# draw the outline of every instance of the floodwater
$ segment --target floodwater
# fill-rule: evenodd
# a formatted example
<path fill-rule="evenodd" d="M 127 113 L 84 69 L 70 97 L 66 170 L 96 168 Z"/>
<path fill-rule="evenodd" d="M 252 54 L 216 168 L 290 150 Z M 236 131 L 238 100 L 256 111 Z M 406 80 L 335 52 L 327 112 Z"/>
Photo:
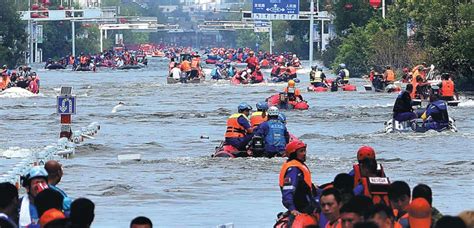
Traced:
<path fill-rule="evenodd" d="M 84 72 L 38 70 L 41 80 L 41 95 L 30 97 L 0 96 L 0 130 L 4 136 L 0 138 L 1 171 L 9 170 L 18 159 L 5 157 L 21 156 L 55 142 L 59 134 L 59 118 L 55 113 L 55 101 L 61 86 L 73 86 L 73 92 L 77 97 L 77 115 L 73 116 L 73 128 L 79 128 L 97 120 L 102 128 L 95 140 L 89 140 L 77 149 L 74 158 L 62 160 L 65 175 L 59 185 L 73 198 L 84 197 L 92 199 L 96 205 L 95 227 L 126 227 L 134 217 L 141 215 L 151 218 L 157 227 L 214 227 L 220 224 L 232 223 L 237 227 L 272 227 L 277 213 L 284 210 L 278 185 L 278 174 L 284 159 L 221 159 L 209 157 L 223 138 L 226 118 L 235 111 L 238 104 L 244 100 L 252 105 L 283 89 L 283 84 L 234 86 L 225 81 L 196 84 L 166 85 L 167 63 L 151 60 L 148 69 L 121 71 L 102 70 L 96 73 Z M 405 180 L 413 187 L 418 183 L 426 183 L 433 188 L 434 206 L 444 213 L 454 215 L 463 210 L 474 208 L 474 154 L 474 101 L 465 96 L 460 107 L 450 108 L 450 115 L 455 118 L 459 132 L 388 134 L 383 133 L 383 123 L 390 118 L 396 94 L 385 94 L 362 91 L 364 80 L 355 80 L 359 92 L 311 93 L 305 91 L 309 77 L 305 74 L 299 76 L 302 80 L 299 86 L 311 107 L 308 111 L 286 111 L 289 131 L 307 143 L 309 156 L 307 163 L 313 173 L 313 181 L 318 184 L 329 182 L 339 173 L 350 171 L 358 148 L 364 144 L 373 146 L 391 181 Z M 116 155 L 141 153 L 142 161 L 120 163 Z M 123 106 L 111 111 L 121 101 Z"/>

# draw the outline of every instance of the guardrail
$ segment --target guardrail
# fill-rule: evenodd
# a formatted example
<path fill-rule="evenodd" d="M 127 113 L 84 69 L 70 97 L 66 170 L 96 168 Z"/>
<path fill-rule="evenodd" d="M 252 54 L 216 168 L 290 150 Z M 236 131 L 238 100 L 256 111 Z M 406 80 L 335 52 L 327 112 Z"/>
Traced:
<path fill-rule="evenodd" d="M 70 138 L 62 137 L 57 142 L 47 146 L 41 150 L 33 153 L 29 156 L 23 159 L 15 165 L 7 172 L 0 176 L 0 182 L 10 182 L 14 184 L 19 188 L 20 186 L 20 176 L 25 174 L 29 170 L 31 166 L 36 165 L 43 165 L 49 160 L 62 158 L 68 158 L 76 153 L 75 152 L 76 146 L 81 143 L 86 139 L 93 139 L 100 129 L 99 123 L 93 122 L 86 127 L 82 127 L 81 130 L 73 131 Z"/>

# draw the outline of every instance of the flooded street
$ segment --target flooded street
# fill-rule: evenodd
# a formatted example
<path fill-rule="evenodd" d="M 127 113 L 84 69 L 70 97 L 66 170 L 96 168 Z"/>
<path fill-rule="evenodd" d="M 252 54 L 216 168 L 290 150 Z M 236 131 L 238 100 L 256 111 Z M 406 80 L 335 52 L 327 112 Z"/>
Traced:
<path fill-rule="evenodd" d="M 83 72 L 38 70 L 41 80 L 40 95 L 32 97 L 8 97 L 0 95 L 0 129 L 4 137 L 0 138 L 0 155 L 11 157 L 29 153 L 55 142 L 59 135 L 59 118 L 55 112 L 55 102 L 61 86 L 73 86 L 73 92 L 77 97 L 77 115 L 73 116 L 73 130 L 95 121 L 101 123 L 101 130 L 96 138 L 77 148 L 75 158 L 60 161 L 64 164 L 64 177 L 59 185 L 73 198 L 87 197 L 96 203 L 96 214 L 93 227 L 127 226 L 132 218 L 141 215 L 149 217 L 157 227 L 214 227 L 219 224 L 232 223 L 237 227 L 272 227 L 278 212 L 284 211 L 278 181 L 278 174 L 284 159 L 218 159 L 210 156 L 223 138 L 227 117 L 235 112 L 238 104 L 244 101 L 252 105 L 282 90 L 285 84 L 269 84 L 234 86 L 227 81 L 207 82 L 200 84 L 166 84 L 167 63 L 152 59 L 146 69 L 125 71 L 100 70 L 96 73 Z M 384 122 L 390 118 L 396 95 L 363 91 L 364 80 L 354 78 L 358 92 L 312 93 L 305 91 L 309 81 L 307 73 L 298 75 L 302 82 L 298 85 L 311 108 L 306 111 L 286 111 L 288 130 L 308 144 L 308 164 L 313 174 L 313 181 L 318 184 L 330 182 L 338 173 L 351 171 L 358 147 L 365 144 L 373 146 L 391 181 L 404 180 L 413 188 L 418 183 L 428 184 L 433 190 L 433 205 L 443 213 L 455 215 L 474 206 L 474 116 L 474 100 L 463 96 L 461 106 L 448 109 L 460 132 L 389 134 L 383 133 Z M 138 153 L 142 155 L 142 161 L 120 163 L 116 155 Z M 2 170 L 9 170 L 17 159 L 0 158 Z M 122 101 L 124 106 L 111 110 Z"/>

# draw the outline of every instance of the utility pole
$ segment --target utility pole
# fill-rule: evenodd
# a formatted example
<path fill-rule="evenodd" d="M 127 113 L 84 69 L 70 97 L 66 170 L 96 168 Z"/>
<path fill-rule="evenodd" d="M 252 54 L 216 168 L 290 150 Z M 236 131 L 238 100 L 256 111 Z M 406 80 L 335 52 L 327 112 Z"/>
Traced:
<path fill-rule="evenodd" d="M 310 7 L 310 23 L 309 46 L 309 67 L 311 67 L 313 62 L 313 39 L 314 33 L 313 29 L 314 23 L 314 0 L 311 0 Z"/>
<path fill-rule="evenodd" d="M 385 0 L 382 0 L 382 18 L 385 19 Z"/>

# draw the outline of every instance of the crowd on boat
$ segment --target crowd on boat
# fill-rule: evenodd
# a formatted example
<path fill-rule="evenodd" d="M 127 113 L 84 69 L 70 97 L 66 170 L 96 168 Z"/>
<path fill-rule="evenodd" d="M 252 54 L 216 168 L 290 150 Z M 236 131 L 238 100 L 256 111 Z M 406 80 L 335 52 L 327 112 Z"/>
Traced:
<path fill-rule="evenodd" d="M 38 228 L 86 228 L 91 227 L 95 217 L 95 205 L 90 199 L 84 198 L 80 198 L 74 199 L 70 197 L 58 186 L 63 176 L 63 169 L 61 164 L 57 161 L 53 160 L 49 160 L 42 166 L 32 166 L 25 175 L 21 176 L 21 185 L 24 189 L 24 191 L 20 191 L 17 186 L 9 182 L 0 183 L 0 228 L 15 228 L 19 227 Z M 153 224 L 149 218 L 142 216 L 132 218 L 129 228 L 152 228 Z M 24 192 L 24 195 L 20 196 L 20 192 Z"/>
<path fill-rule="evenodd" d="M 4 65 L 0 70 L 1 77 L 0 84 L 0 91 L 3 91 L 9 88 L 14 87 L 18 87 L 30 91 L 31 93 L 38 94 L 40 90 L 40 79 L 35 71 L 31 71 L 31 67 L 27 66 L 21 66 L 16 69 L 12 69 L 14 70 L 8 69 L 8 65 Z"/>
<path fill-rule="evenodd" d="M 53 61 L 52 59 L 48 59 L 45 65 L 45 69 L 65 69 L 70 65 L 74 71 L 96 71 L 97 67 L 106 67 L 118 69 L 130 69 L 139 68 L 148 64 L 146 56 L 135 51 L 130 51 L 126 50 L 120 51 L 109 50 L 100 53 L 94 54 L 86 54 L 81 52 L 79 56 L 70 55 L 66 57 L 62 58 L 57 61 Z"/>

